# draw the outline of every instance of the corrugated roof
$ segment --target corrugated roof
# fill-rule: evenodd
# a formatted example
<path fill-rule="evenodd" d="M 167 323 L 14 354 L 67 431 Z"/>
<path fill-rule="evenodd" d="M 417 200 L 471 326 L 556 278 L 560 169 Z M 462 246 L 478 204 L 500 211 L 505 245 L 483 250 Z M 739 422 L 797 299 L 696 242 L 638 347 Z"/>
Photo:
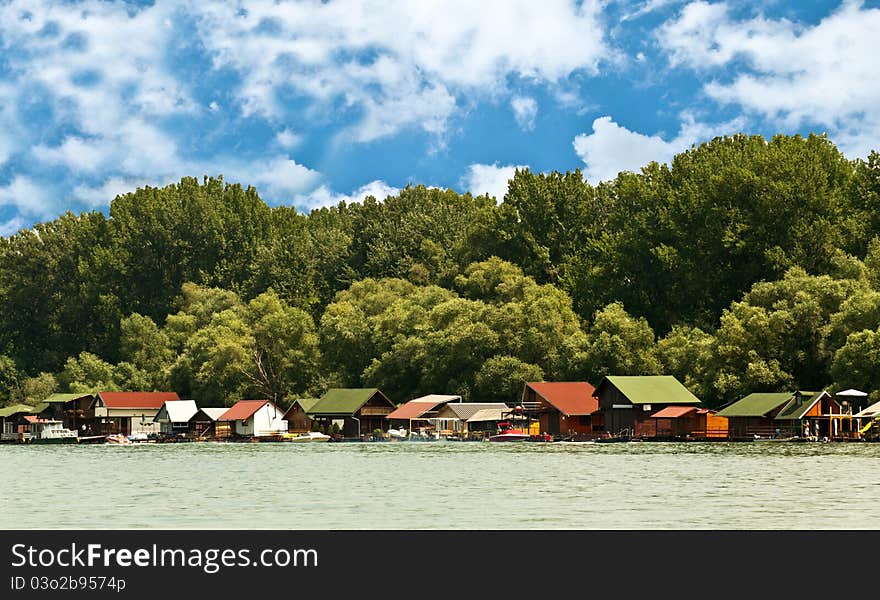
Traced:
<path fill-rule="evenodd" d="M 53 393 L 42 402 L 47 403 L 64 403 L 79 399 L 94 396 L 90 393 Z"/>
<path fill-rule="evenodd" d="M 861 418 L 864 417 L 871 418 L 875 417 L 880 416 L 880 400 L 862 410 L 854 415 L 852 416 Z"/>
<path fill-rule="evenodd" d="M 249 418 L 265 405 L 271 402 L 268 400 L 240 400 L 220 416 L 217 421 L 231 421 L 244 420 Z"/>
<path fill-rule="evenodd" d="M 177 392 L 99 392 L 98 395 L 106 408 L 114 408 L 160 409 L 166 401 L 173 401 L 180 400 Z"/>
<path fill-rule="evenodd" d="M 154 419 L 157 422 L 167 422 L 180 423 L 187 422 L 199 411 L 195 401 L 191 400 L 178 400 L 176 401 L 166 401 Z"/>
<path fill-rule="evenodd" d="M 526 386 L 532 389 L 563 414 L 567 416 L 577 416 L 594 414 L 599 408 L 598 401 L 594 396 L 595 389 L 593 385 L 587 382 L 527 382 Z"/>
<path fill-rule="evenodd" d="M 792 397 L 792 393 L 788 392 L 780 393 L 752 393 L 733 403 L 718 412 L 717 415 L 725 417 L 762 417 L 790 401 Z"/>
<path fill-rule="evenodd" d="M 454 395 L 445 395 L 433 394 L 414 399 L 403 404 L 387 415 L 385 419 L 416 419 L 421 417 L 425 414 L 453 401 L 460 401 L 462 397 Z"/>
<path fill-rule="evenodd" d="M 228 409 L 224 407 L 208 407 L 206 408 L 202 408 L 198 411 L 203 413 L 209 418 L 213 421 L 217 421 Z"/>
<path fill-rule="evenodd" d="M 36 411 L 34 407 L 28 405 L 22 404 L 15 404 L 0 409 L 0 418 L 12 416 L 12 415 L 22 413 L 31 414 L 35 414 L 40 411 Z"/>
<path fill-rule="evenodd" d="M 776 415 L 775 420 L 799 420 L 819 401 L 823 395 L 830 396 L 827 392 L 816 392 L 800 391 L 800 400 L 793 395 L 788 404 Z"/>
<path fill-rule="evenodd" d="M 598 386 L 597 391 L 602 389 L 606 385 L 610 384 L 617 388 L 632 404 L 640 405 L 645 404 L 699 404 L 700 400 L 695 396 L 673 376 L 663 375 L 661 376 L 606 376 Z"/>
<path fill-rule="evenodd" d="M 376 388 L 331 388 L 306 412 L 310 415 L 353 415 L 377 393 L 388 402 L 389 406 L 394 406 L 389 399 Z"/>
<path fill-rule="evenodd" d="M 650 416 L 653 418 L 670 418 L 672 419 L 679 418 L 694 412 L 699 412 L 697 408 L 693 406 L 668 406 Z"/>
<path fill-rule="evenodd" d="M 503 413 L 509 411 L 505 404 L 505 408 L 486 408 L 476 411 L 471 417 L 465 420 L 469 423 L 492 421 L 500 421 L 504 419 Z"/>
<path fill-rule="evenodd" d="M 488 409 L 496 409 L 500 411 L 511 411 L 506 403 L 449 403 L 438 412 L 438 418 L 457 419 L 466 421 L 475 415 L 478 411 Z"/>

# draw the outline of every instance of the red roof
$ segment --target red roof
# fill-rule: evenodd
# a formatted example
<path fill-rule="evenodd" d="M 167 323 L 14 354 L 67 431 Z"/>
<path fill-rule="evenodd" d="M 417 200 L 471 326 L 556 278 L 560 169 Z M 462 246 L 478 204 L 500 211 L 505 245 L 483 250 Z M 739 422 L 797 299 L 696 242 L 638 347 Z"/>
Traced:
<path fill-rule="evenodd" d="M 668 406 L 650 416 L 653 418 L 679 418 L 698 410 L 696 407 L 690 406 L 676 406 Z"/>
<path fill-rule="evenodd" d="M 599 410 L 598 399 L 593 396 L 595 390 L 594 386 L 587 382 L 530 382 L 525 384 L 532 389 L 554 407 L 567 416 L 591 415 Z"/>
<path fill-rule="evenodd" d="M 99 392 L 99 396 L 105 407 L 123 409 L 123 408 L 146 409 L 161 409 L 163 405 L 166 401 L 176 401 L 180 399 L 176 392 Z"/>
<path fill-rule="evenodd" d="M 386 419 L 416 419 L 437 407 L 438 405 L 447 403 L 447 401 L 439 401 L 441 402 L 412 400 L 400 406 L 386 416 Z"/>
<path fill-rule="evenodd" d="M 35 415 L 27 415 L 23 417 L 25 421 L 32 424 L 56 422 L 49 419 L 41 419 Z"/>
<path fill-rule="evenodd" d="M 249 418 L 265 405 L 269 403 L 269 400 L 240 400 L 217 419 L 219 421 L 230 421 L 245 420 Z"/>

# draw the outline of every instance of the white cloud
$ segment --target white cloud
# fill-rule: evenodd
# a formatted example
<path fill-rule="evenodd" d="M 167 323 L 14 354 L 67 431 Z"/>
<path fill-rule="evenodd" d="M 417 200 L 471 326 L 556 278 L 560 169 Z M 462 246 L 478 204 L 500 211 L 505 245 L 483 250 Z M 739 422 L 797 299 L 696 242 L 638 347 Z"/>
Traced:
<path fill-rule="evenodd" d="M 534 130 L 535 122 L 538 111 L 538 105 L 535 99 L 530 97 L 516 96 L 511 101 L 511 106 L 514 112 L 515 119 L 520 128 L 526 131 Z"/>
<path fill-rule="evenodd" d="M 470 165 L 461 180 L 461 184 L 464 190 L 469 191 L 473 196 L 487 194 L 498 201 L 502 201 L 508 190 L 508 183 L 517 169 L 527 169 L 528 165 L 516 165 L 482 164 L 476 163 Z"/>
<path fill-rule="evenodd" d="M 736 133 L 745 122 L 741 119 L 714 126 L 697 122 L 692 115 L 685 113 L 682 117 L 681 129 L 675 137 L 667 141 L 658 135 L 648 136 L 628 129 L 614 122 L 610 116 L 604 116 L 594 120 L 592 133 L 575 136 L 573 144 L 576 153 L 585 163 L 585 178 L 593 184 L 615 178 L 621 170 L 637 172 L 650 162 L 668 163 L 677 154 L 686 150 L 694 144 L 710 140 L 715 136 Z"/>
<path fill-rule="evenodd" d="M 51 197 L 46 190 L 27 176 L 16 175 L 9 183 L 0 187 L 0 206 L 14 206 L 21 215 L 42 218 L 54 216 L 54 204 Z"/>
<path fill-rule="evenodd" d="M 242 5 L 214 2 L 197 4 L 203 43 L 212 55 L 215 66 L 235 69 L 244 79 L 238 96 L 244 113 L 284 119 L 280 98 L 289 88 L 316 101 L 313 110 L 331 114 L 341 108 L 354 107 L 363 113 L 350 138 L 363 143 L 393 134 L 406 127 L 417 127 L 434 134 L 443 134 L 462 97 L 470 100 L 474 95 L 489 96 L 503 93 L 509 76 L 554 83 L 577 71 L 596 73 L 600 61 L 608 55 L 601 19 L 602 1 L 593 0 L 576 3 L 567 0 L 549 0 L 539 3 L 528 0 L 491 0 L 475 3 L 465 0 L 438 2 L 404 2 L 373 0 L 285 3 L 268 0 L 253 0 Z"/>
<path fill-rule="evenodd" d="M 15 217 L 7 221 L 0 223 L 0 236 L 7 237 L 16 233 L 26 226 L 24 219 L 20 217 Z"/>
<path fill-rule="evenodd" d="M 275 141 L 281 147 L 285 149 L 292 149 L 299 145 L 302 141 L 302 136 L 289 128 L 286 128 L 276 134 Z"/>
<path fill-rule="evenodd" d="M 840 8 L 813 26 L 782 19 L 775 20 L 762 17 L 735 21 L 725 3 L 693 2 L 685 7 L 677 18 L 666 23 L 658 33 L 658 40 L 669 54 L 671 63 L 702 71 L 718 70 L 740 60 L 747 67 L 737 67 L 736 75 L 728 76 L 721 72 L 705 84 L 704 91 L 710 97 L 724 104 L 736 104 L 789 128 L 818 125 L 826 128 L 848 154 L 863 154 L 872 143 L 876 146 L 880 127 L 880 79 L 877 75 L 876 57 L 877 37 L 880 30 L 880 9 L 863 7 L 862 2 L 843 2 Z"/>
<path fill-rule="evenodd" d="M 392 186 L 381 180 L 375 180 L 360 187 L 348 195 L 332 191 L 328 186 L 322 185 L 309 193 L 298 195 L 296 205 L 311 209 L 338 205 L 341 201 L 348 204 L 361 202 L 368 196 L 372 196 L 381 201 L 388 197 L 398 195 L 401 189 Z"/>

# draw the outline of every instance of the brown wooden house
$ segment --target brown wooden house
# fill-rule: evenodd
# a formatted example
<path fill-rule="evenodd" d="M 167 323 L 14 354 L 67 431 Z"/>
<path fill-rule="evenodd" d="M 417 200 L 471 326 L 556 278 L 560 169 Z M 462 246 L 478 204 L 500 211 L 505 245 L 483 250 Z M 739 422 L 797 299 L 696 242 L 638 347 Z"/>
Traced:
<path fill-rule="evenodd" d="M 689 439 L 696 440 L 716 440 L 727 439 L 728 433 L 727 419 L 717 415 L 716 411 L 695 406 L 668 406 L 650 415 L 655 427 L 653 436 L 648 432 L 643 432 L 643 437 L 656 439 L 681 440 Z"/>
<path fill-rule="evenodd" d="M 307 412 L 320 400 L 316 398 L 300 398 L 293 401 L 284 417 L 287 421 L 288 425 L 288 431 L 292 433 L 306 433 L 312 430 L 313 423 Z"/>
<path fill-rule="evenodd" d="M 377 388 L 330 388 L 307 412 L 308 417 L 314 421 L 320 421 L 324 430 L 329 432 L 333 424 L 337 425 L 345 438 L 362 439 L 371 435 L 377 429 L 383 431 L 386 424 L 385 417 L 396 408 L 394 403 Z"/>
<path fill-rule="evenodd" d="M 587 382 L 529 382 L 525 384 L 521 402 L 525 412 L 538 418 L 541 433 L 547 433 L 555 438 L 584 439 L 595 437 L 597 433 L 605 431 L 603 416 L 599 409 L 598 400 L 594 397 L 595 387 Z"/>
<path fill-rule="evenodd" d="M 651 437 L 656 434 L 656 423 L 651 416 L 669 406 L 698 406 L 702 402 L 673 376 L 605 376 L 596 389 L 595 394 L 604 417 L 604 426 L 607 434 L 611 436 Z"/>
<path fill-rule="evenodd" d="M 63 427 L 77 432 L 81 436 L 88 436 L 97 434 L 98 430 L 92 405 L 94 400 L 94 393 L 56 393 L 51 395 L 43 401 L 48 406 L 40 415 L 52 419 L 60 420 Z"/>

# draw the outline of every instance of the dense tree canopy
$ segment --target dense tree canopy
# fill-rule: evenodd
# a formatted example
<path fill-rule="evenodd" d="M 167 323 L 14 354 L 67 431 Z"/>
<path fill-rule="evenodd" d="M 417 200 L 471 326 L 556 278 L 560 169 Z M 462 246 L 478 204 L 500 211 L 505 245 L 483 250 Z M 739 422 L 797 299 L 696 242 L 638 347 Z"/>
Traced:
<path fill-rule="evenodd" d="M 330 385 L 379 386 L 397 402 L 426 393 L 459 393 L 473 400 L 514 400 L 528 379 L 585 379 L 596 383 L 605 374 L 672 373 L 709 404 L 721 404 L 749 392 L 834 387 L 876 388 L 880 322 L 880 154 L 850 162 L 825 136 L 721 137 L 678 154 L 667 166 L 654 163 L 593 186 L 578 171 L 545 173 L 517 170 L 502 201 L 413 185 L 394 196 L 317 209 L 306 215 L 289 206 L 268 206 L 253 188 L 227 184 L 220 178 L 190 178 L 162 188 L 145 187 L 114 198 L 108 212 L 68 213 L 0 240 L 0 403 L 39 400 L 50 392 L 101 389 L 172 389 L 206 403 L 227 403 L 243 397 L 268 397 L 284 403 L 301 394 L 319 394 Z"/>

